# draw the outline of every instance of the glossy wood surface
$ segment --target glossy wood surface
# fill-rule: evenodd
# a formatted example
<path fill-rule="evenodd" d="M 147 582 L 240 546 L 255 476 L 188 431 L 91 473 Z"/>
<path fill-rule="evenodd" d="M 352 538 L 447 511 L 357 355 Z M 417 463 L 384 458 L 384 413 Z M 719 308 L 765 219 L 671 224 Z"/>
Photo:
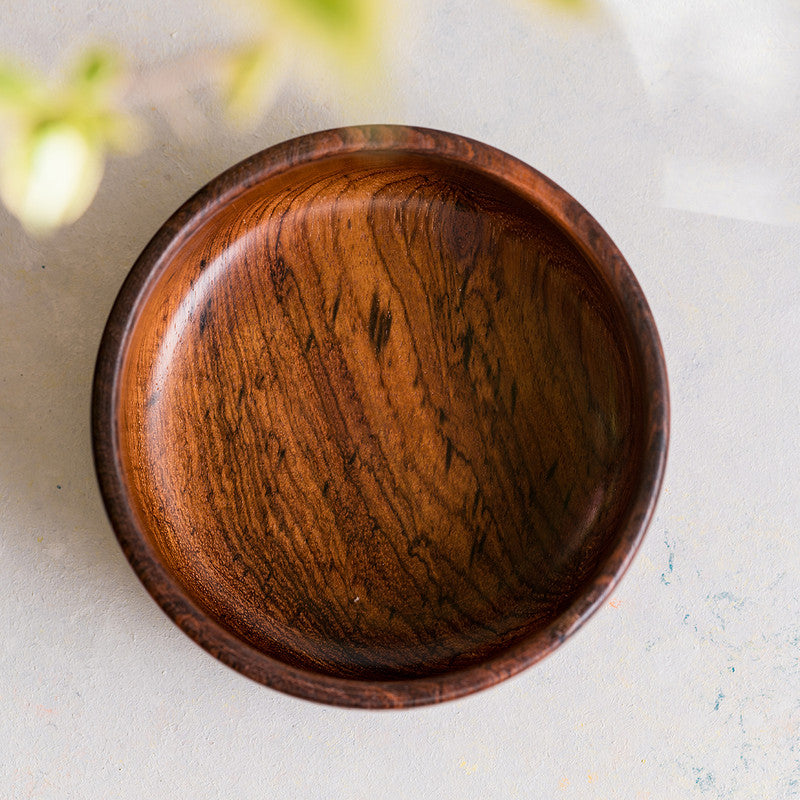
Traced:
<path fill-rule="evenodd" d="M 98 363 L 94 405 L 95 448 L 101 487 L 122 546 L 151 593 L 185 630 L 219 658 L 260 681 L 308 698 L 350 705 L 399 706 L 430 702 L 482 688 L 538 659 L 578 626 L 620 575 L 641 538 L 659 486 L 666 445 L 666 384 L 658 340 L 643 298 L 622 258 L 593 220 L 568 196 L 533 170 L 490 148 L 455 136 L 406 128 L 381 127 L 321 133 L 274 148 L 231 170 L 194 198 L 165 226 L 137 263 L 112 313 Z"/>

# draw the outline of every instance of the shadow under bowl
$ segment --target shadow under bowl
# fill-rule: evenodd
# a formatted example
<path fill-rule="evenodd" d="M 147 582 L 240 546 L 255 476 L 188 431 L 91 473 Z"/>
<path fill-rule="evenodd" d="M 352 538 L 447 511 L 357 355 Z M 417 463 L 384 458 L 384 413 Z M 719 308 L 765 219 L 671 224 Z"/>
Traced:
<path fill-rule="evenodd" d="M 195 195 L 160 230 L 134 265 L 113 308 L 100 348 L 93 395 L 93 437 L 100 487 L 121 547 L 152 596 L 182 629 L 216 657 L 255 680 L 302 697 L 346 706 L 403 707 L 449 699 L 491 685 L 531 664 L 559 645 L 607 596 L 631 560 L 648 523 L 661 482 L 668 435 L 667 383 L 659 339 L 644 297 L 622 256 L 597 223 L 567 194 L 535 170 L 492 148 L 452 134 L 404 127 L 381 126 L 321 132 L 273 147 L 232 168 Z"/>

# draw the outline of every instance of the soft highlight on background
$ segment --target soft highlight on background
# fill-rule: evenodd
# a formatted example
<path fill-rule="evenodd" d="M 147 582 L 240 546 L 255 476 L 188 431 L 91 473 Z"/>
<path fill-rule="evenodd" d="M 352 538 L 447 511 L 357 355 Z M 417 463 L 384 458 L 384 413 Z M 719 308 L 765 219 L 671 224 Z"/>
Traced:
<path fill-rule="evenodd" d="M 291 64 L 255 119 L 230 120 L 224 96 L 199 75 L 196 65 L 253 37 L 252 9 L 238 12 L 221 0 L 105 3 L 98 0 L 33 1 L 4 6 L 0 54 L 55 78 L 89 46 L 102 41 L 128 57 L 136 113 L 150 133 L 136 155 L 110 155 L 95 200 L 75 223 L 42 238 L 29 234 L 5 208 L 0 209 L 0 765 L 1 796 L 17 798 L 472 798 L 655 800 L 662 798 L 788 798 L 800 795 L 800 454 L 800 219 L 800 7 L 791 0 L 767 0 L 747 8 L 733 0 L 644 4 L 628 0 L 599 0 L 571 10 L 556 2 L 415 0 L 393 5 L 373 46 L 381 66 L 364 80 L 328 66 L 323 50 L 285 43 Z M 146 594 L 117 546 L 96 490 L 89 441 L 89 398 L 96 348 L 116 292 L 138 253 L 171 212 L 211 177 L 250 153 L 309 130 L 366 122 L 420 124 L 472 136 L 518 156 L 560 183 L 596 216 L 626 256 L 644 289 L 662 336 L 671 383 L 673 427 L 667 475 L 659 507 L 643 547 L 613 598 L 575 637 L 542 663 L 489 691 L 437 707 L 382 714 L 327 708 L 277 694 L 224 667 L 182 635 Z"/>

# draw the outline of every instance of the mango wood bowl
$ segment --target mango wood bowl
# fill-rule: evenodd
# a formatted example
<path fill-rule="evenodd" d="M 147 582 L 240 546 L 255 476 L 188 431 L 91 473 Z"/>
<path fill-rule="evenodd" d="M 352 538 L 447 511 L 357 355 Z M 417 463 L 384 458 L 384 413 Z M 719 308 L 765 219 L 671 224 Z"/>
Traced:
<path fill-rule="evenodd" d="M 324 131 L 272 147 L 228 170 L 188 201 L 158 232 L 133 267 L 113 307 L 100 347 L 93 393 L 93 444 L 101 491 L 121 547 L 150 594 L 184 631 L 218 659 L 259 682 L 304 698 L 353 707 L 404 707 L 450 699 L 492 685 L 544 657 L 575 631 L 609 594 L 633 557 L 650 519 L 662 478 L 668 434 L 668 398 L 664 361 L 653 319 L 635 278 L 610 238 L 577 202 L 541 174 L 503 152 L 458 136 L 416 128 L 381 126 Z"/>

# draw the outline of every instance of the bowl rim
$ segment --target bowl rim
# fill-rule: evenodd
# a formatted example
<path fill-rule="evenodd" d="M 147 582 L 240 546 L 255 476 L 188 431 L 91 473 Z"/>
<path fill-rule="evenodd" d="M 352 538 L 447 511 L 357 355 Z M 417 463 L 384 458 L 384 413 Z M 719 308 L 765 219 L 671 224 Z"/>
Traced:
<path fill-rule="evenodd" d="M 627 570 L 640 545 L 652 517 L 663 480 L 669 437 L 669 395 L 664 355 L 652 315 L 639 284 L 621 253 L 595 219 L 569 194 L 537 170 L 505 152 L 467 137 L 427 128 L 395 125 L 373 125 L 346 127 L 315 132 L 274 145 L 234 165 L 209 182 L 175 211 L 148 243 L 129 272 L 115 300 L 102 336 L 94 373 L 91 405 L 93 458 L 104 506 L 121 548 L 143 585 L 160 607 L 193 640 L 223 663 L 260 683 L 301 698 L 333 705 L 366 708 L 405 708 L 449 700 L 490 687 L 541 660 L 574 633 L 604 603 Z M 340 678 L 301 669 L 267 655 L 232 634 L 204 613 L 162 566 L 157 553 L 138 526 L 125 490 L 117 426 L 119 376 L 137 313 L 173 253 L 214 213 L 260 182 L 297 167 L 340 155 L 378 151 L 448 160 L 505 185 L 544 212 L 598 269 L 621 304 L 647 389 L 642 412 L 646 436 L 640 473 L 620 528 L 620 537 L 592 580 L 548 626 L 478 664 L 425 677 L 380 681 Z"/>

